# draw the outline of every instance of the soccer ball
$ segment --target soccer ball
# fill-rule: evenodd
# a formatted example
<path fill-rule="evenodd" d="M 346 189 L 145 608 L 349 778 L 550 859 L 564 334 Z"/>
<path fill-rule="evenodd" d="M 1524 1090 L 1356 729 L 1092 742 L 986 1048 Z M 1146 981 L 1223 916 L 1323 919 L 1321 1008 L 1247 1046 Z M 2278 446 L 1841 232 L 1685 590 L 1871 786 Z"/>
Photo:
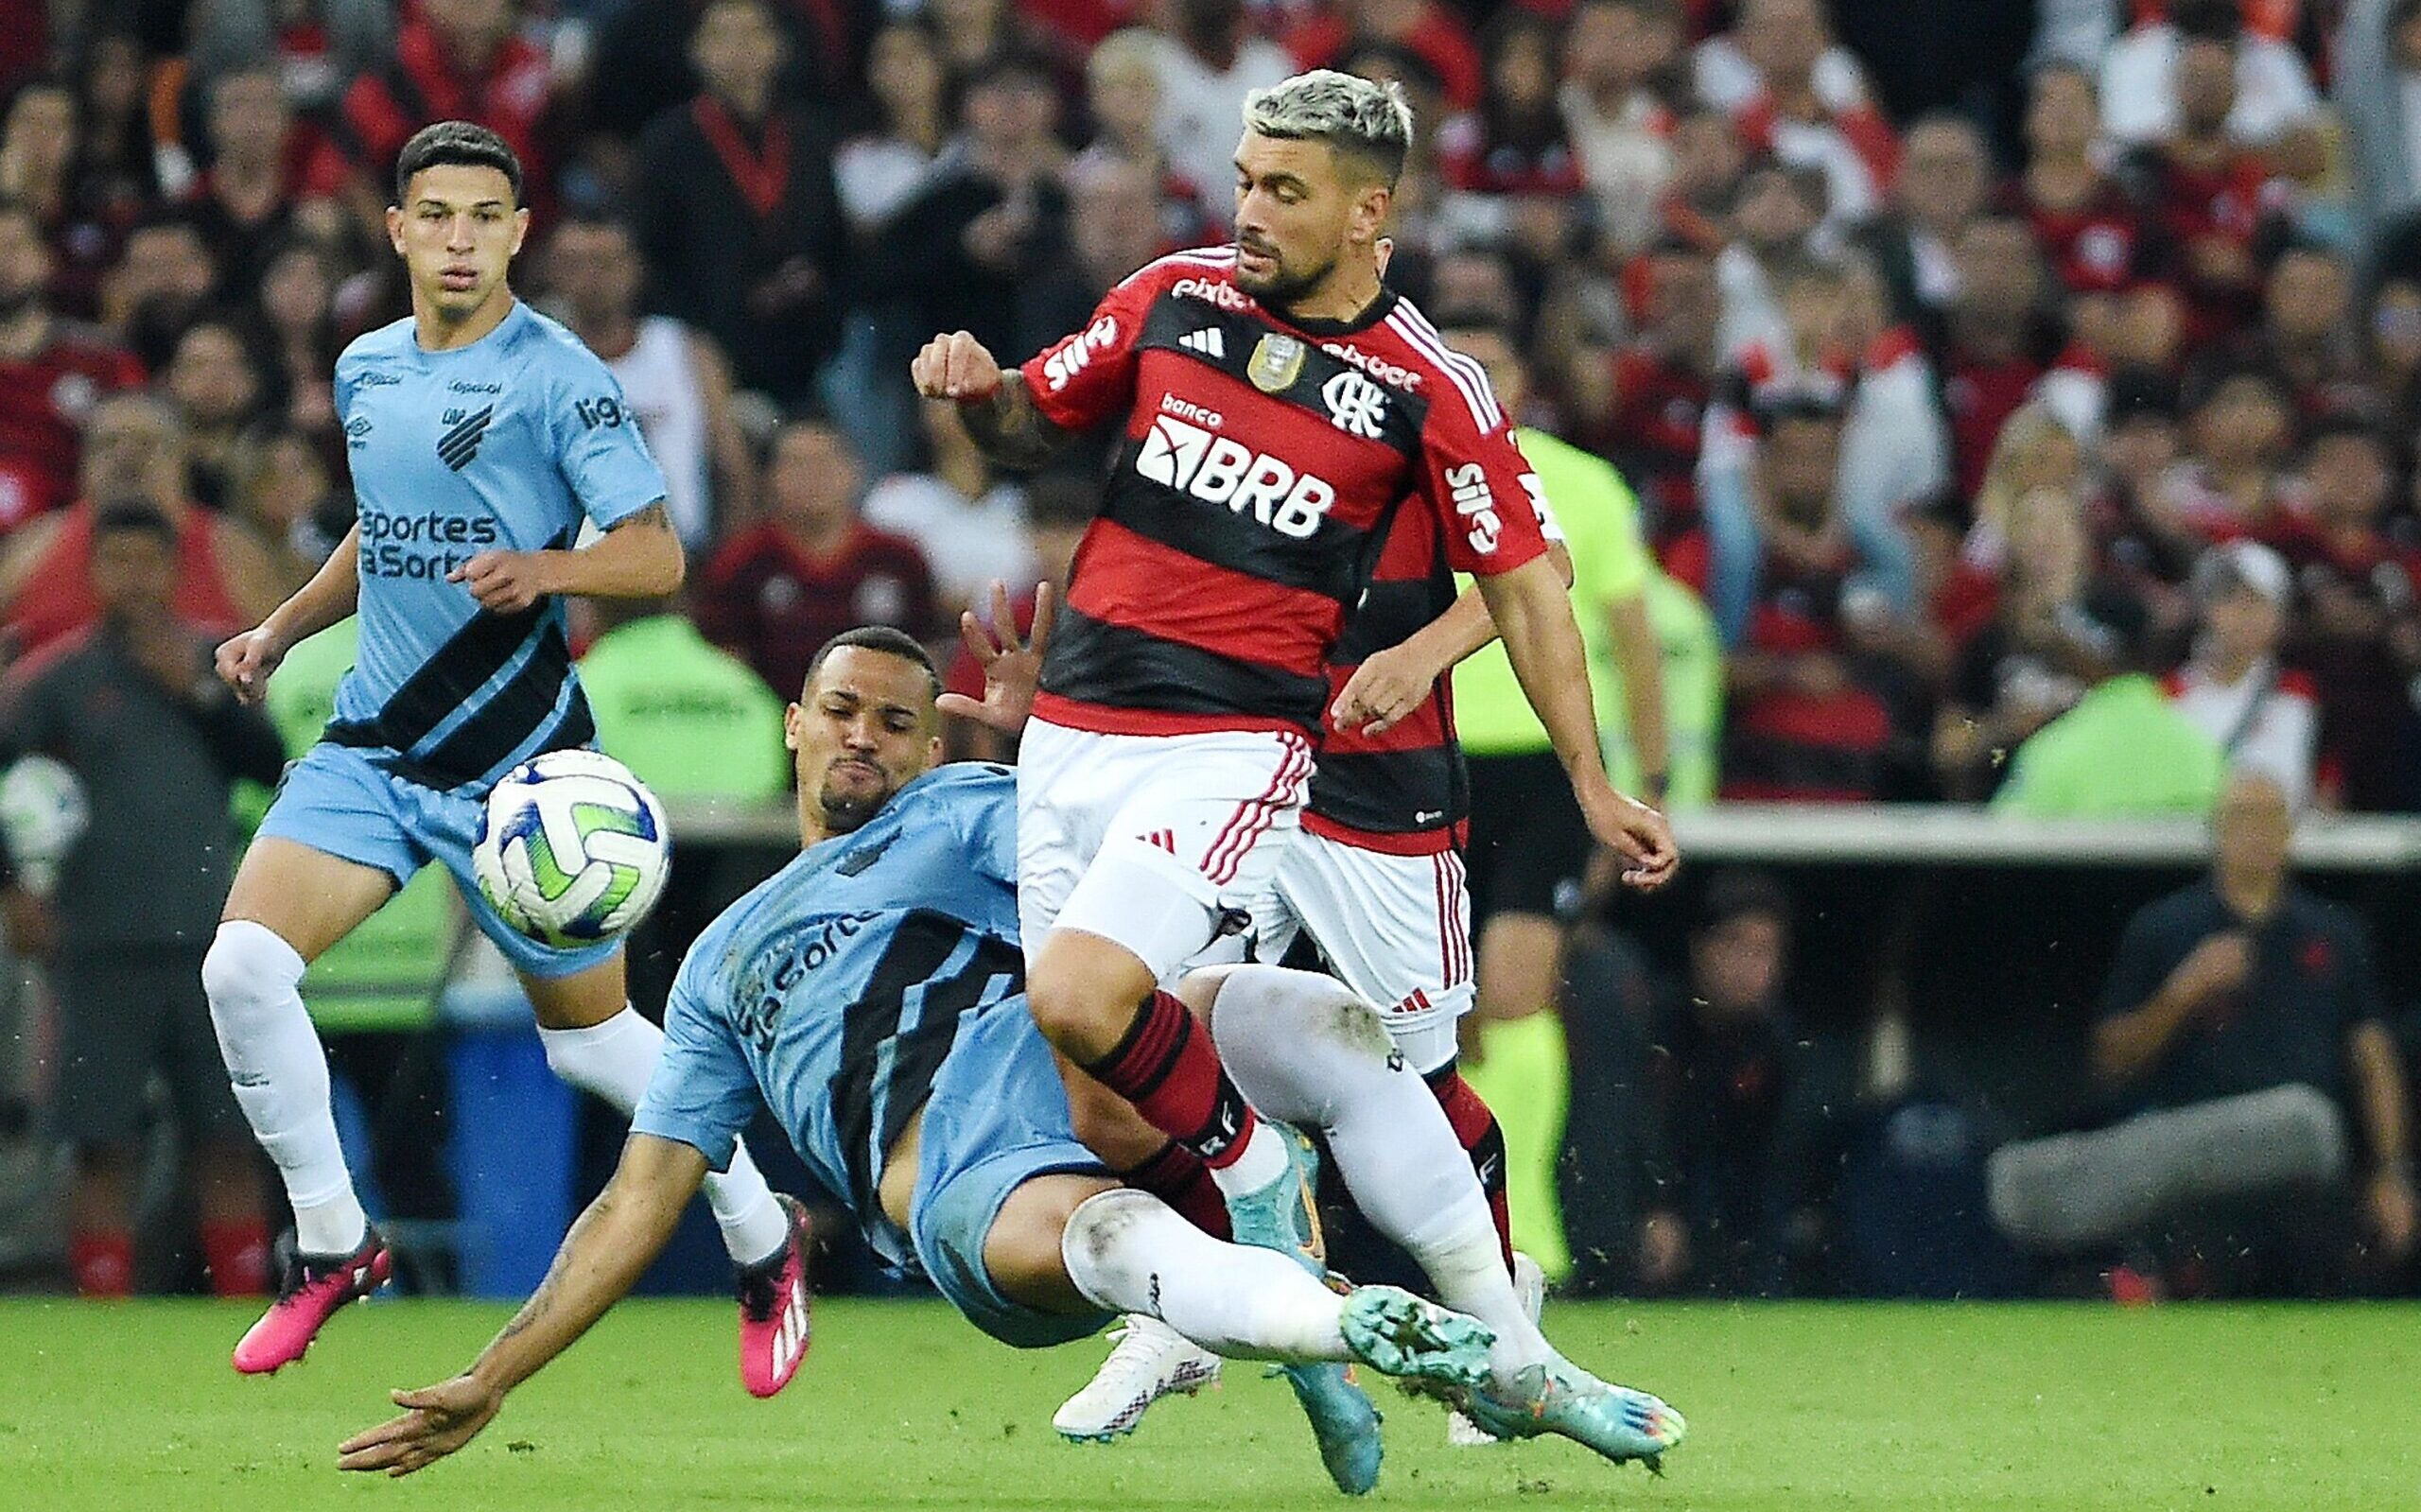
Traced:
<path fill-rule="evenodd" d="M 600 752 L 566 750 L 541 755 L 515 767 L 495 786 L 485 803 L 480 836 L 473 851 L 474 871 L 481 896 L 514 930 L 551 948 L 574 948 L 613 939 L 640 921 L 658 900 L 670 868 L 669 825 L 661 804 L 627 767 Z"/>
<path fill-rule="evenodd" d="M 9 767 L 0 781 L 0 834 L 5 834 L 9 853 L 30 891 L 46 896 L 55 889 L 61 866 L 89 824 L 89 809 L 84 787 L 73 770 L 54 758 L 38 754 L 26 756 Z"/>

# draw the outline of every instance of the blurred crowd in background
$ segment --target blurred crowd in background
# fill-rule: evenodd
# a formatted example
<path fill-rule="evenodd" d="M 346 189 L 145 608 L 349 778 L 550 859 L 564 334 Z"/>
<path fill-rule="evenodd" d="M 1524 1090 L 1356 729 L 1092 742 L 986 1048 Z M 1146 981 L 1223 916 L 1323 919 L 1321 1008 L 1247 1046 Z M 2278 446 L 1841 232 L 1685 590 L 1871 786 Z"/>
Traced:
<path fill-rule="evenodd" d="M 1650 559 L 1636 594 L 1665 684 L 1661 752 L 1642 749 L 1606 699 L 1618 770 L 1662 773 L 1667 801 L 1983 800 L 2029 815 L 2219 812 L 2233 772 L 2295 811 L 2421 812 L 2421 0 L 0 0 L 0 623 L 21 691 L 96 624 L 141 623 L 131 666 L 174 692 L 168 622 L 200 639 L 252 624 L 322 561 L 353 519 L 330 373 L 343 343 L 408 309 L 383 224 L 395 152 L 418 125 L 461 116 L 496 128 L 529 165 L 533 225 L 514 283 L 609 360 L 666 472 L 692 569 L 683 600 L 584 620 L 604 739 L 671 753 L 633 763 L 671 796 L 777 797 L 788 775 L 772 732 L 815 646 L 852 624 L 893 623 L 948 651 L 960 610 L 1063 573 L 1099 497 L 1099 444 L 1034 478 L 994 469 L 949 408 L 914 398 L 906 360 L 936 330 L 969 329 L 1007 361 L 1075 328 L 1112 284 L 1158 253 L 1223 239 L 1243 96 L 1307 66 L 1399 81 L 1418 113 L 1387 276 L 1438 319 L 1509 332 L 1524 379 L 1516 418 L 1614 464 L 1619 526 Z M 1651 1187 L 1714 1160 L 1748 1206 L 1642 1200 L 1575 1249 L 1598 1286 L 1850 1287 L 1786 1272 L 1812 1208 L 1758 1183 L 1823 1142 L 1774 1134 L 1778 1109 L 1823 1104 L 1783 1001 L 1792 900 L 1754 878 L 1710 889 L 1664 986 L 1626 994 L 1623 962 L 1575 945 L 1566 974 L 1611 973 L 1589 1003 L 1636 999 L 1641 1046 L 1605 1090 Z M 2361 1051 L 2323 1088 L 2345 1115 L 2335 1163 L 2376 1280 L 2412 1243 L 2408 1159 Z M 338 976 L 340 999 L 422 1004 L 371 1027 L 411 1027 L 446 959 L 441 897 Z M 2359 938 L 2323 954 L 2347 973 L 2310 1032 L 2348 1046 L 2387 1016 Z M 18 943 L 63 930 L 69 953 L 183 941 L 170 912 L 101 923 L 16 918 Z M 167 570 L 110 578 L 101 547 L 136 510 L 166 522 Z M 341 650 L 271 710 L 290 751 L 322 718 Z M 2256 1093 L 2242 1067 L 2166 1097 Z M 428 1079 L 404 1034 L 374 1066 Z M 2217 1032 L 2181 1008 L 2170 1034 Z"/>

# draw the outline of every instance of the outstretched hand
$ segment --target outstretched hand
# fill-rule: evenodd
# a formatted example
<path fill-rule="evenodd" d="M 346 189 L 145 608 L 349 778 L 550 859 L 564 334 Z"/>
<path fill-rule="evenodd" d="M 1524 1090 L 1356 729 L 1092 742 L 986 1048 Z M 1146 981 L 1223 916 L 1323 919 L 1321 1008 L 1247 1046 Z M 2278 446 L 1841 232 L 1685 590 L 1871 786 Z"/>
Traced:
<path fill-rule="evenodd" d="M 417 1391 L 397 1390 L 391 1393 L 393 1403 L 408 1410 L 385 1423 L 351 1437 L 339 1447 L 340 1470 L 385 1471 L 394 1478 L 409 1474 L 463 1447 L 497 1416 L 505 1395 L 466 1374 Z"/>
<path fill-rule="evenodd" d="M 1019 735 L 1029 717 L 1037 688 L 1042 661 L 1055 615 L 1055 592 L 1047 581 L 1036 586 L 1031 631 L 1022 640 L 1019 636 L 1014 607 L 1004 583 L 997 581 L 991 585 L 992 616 L 989 626 L 971 608 L 961 615 L 961 642 L 984 671 L 986 682 L 982 701 L 955 693 L 943 693 L 936 704 L 941 712 L 965 718 L 1009 736 Z"/>

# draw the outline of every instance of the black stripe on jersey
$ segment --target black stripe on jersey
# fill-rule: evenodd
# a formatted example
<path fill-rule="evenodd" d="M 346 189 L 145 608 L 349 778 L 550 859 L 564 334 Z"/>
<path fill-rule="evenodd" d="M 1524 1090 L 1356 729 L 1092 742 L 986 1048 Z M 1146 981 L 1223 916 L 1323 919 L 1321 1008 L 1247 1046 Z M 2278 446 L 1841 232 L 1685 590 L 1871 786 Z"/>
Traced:
<path fill-rule="evenodd" d="M 1149 311 L 1138 347 L 1162 349 L 1218 370 L 1260 391 L 1311 412 L 1345 433 L 1383 442 L 1408 458 L 1418 458 L 1429 400 L 1369 377 L 1350 361 L 1322 349 L 1316 338 L 1291 333 L 1256 315 L 1224 310 L 1206 303 L 1163 293 Z M 1254 379 L 1256 357 L 1284 352 L 1290 340 L 1303 347 L 1300 363 L 1283 388 L 1266 389 Z M 1221 332 L 1216 353 L 1184 345 L 1186 338 L 1210 327 Z M 1273 375 L 1264 368 L 1263 381 Z"/>
<path fill-rule="evenodd" d="M 1450 744 L 1398 752 L 1320 754 L 1308 800 L 1308 811 L 1345 826 L 1375 834 L 1415 833 L 1462 822 L 1469 813 L 1469 779 L 1459 750 Z"/>
<path fill-rule="evenodd" d="M 409 750 L 463 704 L 521 650 L 546 617 L 543 604 L 508 616 L 480 609 L 398 687 L 370 721 L 332 722 L 327 737 L 340 744 L 391 747 L 398 751 Z"/>
<path fill-rule="evenodd" d="M 980 934 L 969 964 L 948 979 L 934 980 L 971 931 L 963 921 L 934 911 L 914 910 L 899 924 L 861 997 L 844 1012 L 840 1063 L 832 1086 L 834 1129 L 845 1157 L 851 1205 L 869 1223 L 880 1211 L 876 1179 L 883 1158 L 927 1097 L 954 1039 L 961 1016 L 984 1000 L 998 980 L 1007 978 L 1010 991 L 1022 982 L 1022 957 L 1015 946 Z M 881 1124 L 878 1135 L 876 1073 L 883 1066 L 882 1047 L 897 1040 L 882 1095 Z M 919 993 L 919 1018 L 915 1029 L 903 1037 L 900 1029 L 910 993 Z"/>
<path fill-rule="evenodd" d="M 1331 517 L 1323 519 L 1310 538 L 1292 539 L 1257 521 L 1250 513 L 1205 503 L 1145 479 L 1140 485 L 1114 489 L 1104 515 L 1140 535 L 1200 560 L 1284 586 L 1321 594 L 1350 606 L 1355 595 L 1367 532 L 1357 531 Z M 1136 472 L 1135 458 L 1143 443 L 1125 442 L 1115 466 L 1120 474 Z"/>
<path fill-rule="evenodd" d="M 1048 650 L 1040 685 L 1043 690 L 1070 700 L 1120 708 L 1204 715 L 1244 714 L 1290 721 L 1313 731 L 1318 728 L 1328 691 L 1324 678 L 1298 676 L 1275 668 L 1237 660 L 1089 617 L 1063 603 Z"/>
<path fill-rule="evenodd" d="M 1379 651 L 1398 645 L 1439 617 L 1454 600 L 1454 576 L 1442 567 L 1427 579 L 1371 581 L 1344 623 L 1342 632 L 1328 659 L 1336 666 L 1354 666 Z"/>
<path fill-rule="evenodd" d="M 476 781 L 523 745 L 552 714 L 571 671 L 571 657 L 560 623 L 547 622 L 530 657 L 474 714 L 433 748 L 414 757 L 419 765 L 461 782 Z"/>

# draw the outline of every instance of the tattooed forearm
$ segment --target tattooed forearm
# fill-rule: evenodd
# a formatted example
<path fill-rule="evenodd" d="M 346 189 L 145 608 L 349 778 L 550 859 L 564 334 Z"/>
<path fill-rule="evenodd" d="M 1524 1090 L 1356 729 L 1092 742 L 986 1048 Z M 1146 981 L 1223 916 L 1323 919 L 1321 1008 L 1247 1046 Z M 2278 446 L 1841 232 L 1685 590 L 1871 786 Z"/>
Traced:
<path fill-rule="evenodd" d="M 616 522 L 608 530 L 609 533 L 636 526 L 651 529 L 671 531 L 673 527 L 666 501 L 659 500 Z"/>
<path fill-rule="evenodd" d="M 990 399 L 981 404 L 963 406 L 961 412 L 971 435 L 987 457 L 1000 465 L 1019 468 L 1037 468 L 1050 461 L 1067 441 L 1070 434 L 1040 414 L 1021 374 L 1012 370 L 1003 375 L 1001 385 Z"/>

